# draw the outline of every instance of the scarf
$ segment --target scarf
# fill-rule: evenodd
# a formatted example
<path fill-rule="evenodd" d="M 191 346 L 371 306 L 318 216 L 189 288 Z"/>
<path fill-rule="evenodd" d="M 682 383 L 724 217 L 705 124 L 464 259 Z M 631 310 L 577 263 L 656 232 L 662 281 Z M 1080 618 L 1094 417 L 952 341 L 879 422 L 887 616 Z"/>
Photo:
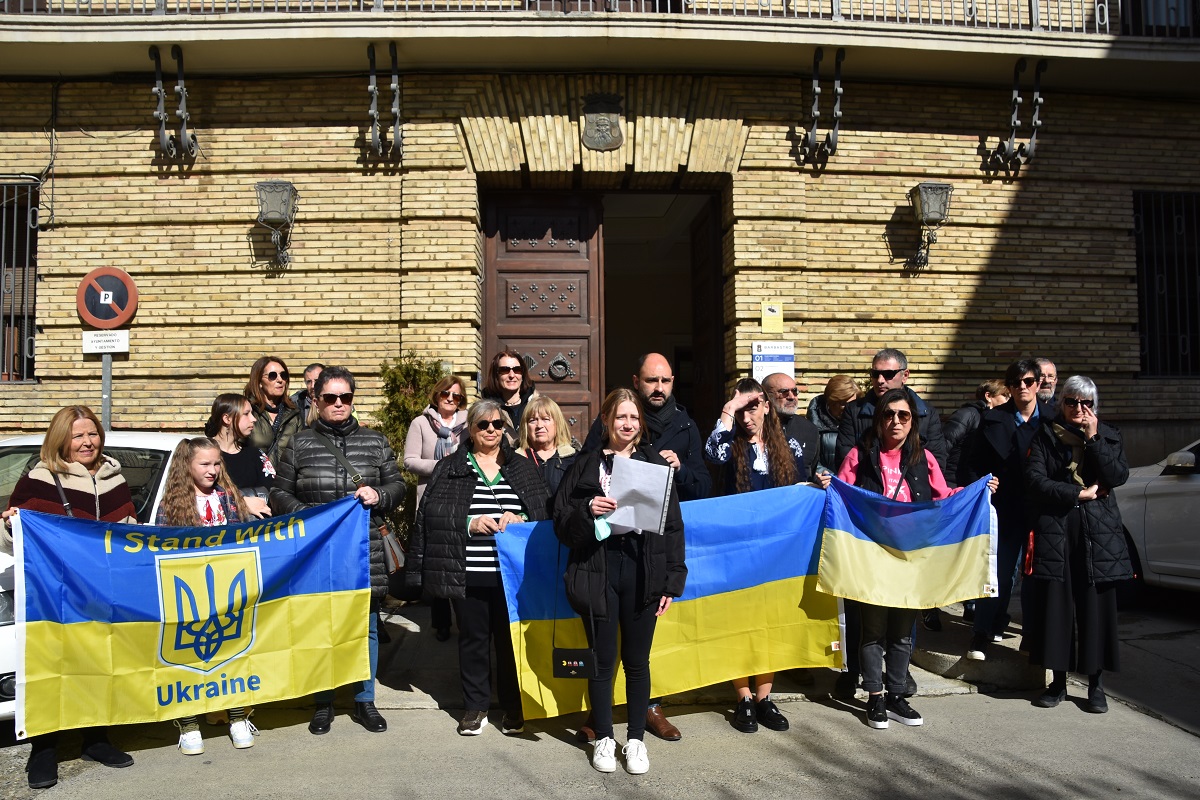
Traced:
<path fill-rule="evenodd" d="M 424 413 L 437 437 L 434 453 L 434 459 L 439 461 L 445 457 L 455 452 L 461 440 L 462 433 L 466 425 L 465 421 L 453 426 L 447 426 L 442 423 L 440 414 L 431 406 L 426 409 Z"/>
<path fill-rule="evenodd" d="M 669 426 L 677 411 L 676 398 L 672 395 L 668 397 L 662 407 L 656 408 L 648 402 L 643 402 L 646 410 L 646 427 L 650 435 L 650 443 L 657 443 Z"/>
<path fill-rule="evenodd" d="M 1070 448 L 1072 459 L 1067 468 L 1073 482 L 1082 487 L 1087 486 L 1080 473 L 1084 452 L 1084 439 L 1080 430 L 1068 426 L 1056 420 L 1051 426 L 1055 435 L 1064 445 Z"/>
<path fill-rule="evenodd" d="M 327 428 L 332 432 L 340 437 L 345 437 L 352 433 L 357 429 L 358 425 L 357 421 L 352 416 L 339 423 L 333 423 L 322 420 L 323 426 Z"/>

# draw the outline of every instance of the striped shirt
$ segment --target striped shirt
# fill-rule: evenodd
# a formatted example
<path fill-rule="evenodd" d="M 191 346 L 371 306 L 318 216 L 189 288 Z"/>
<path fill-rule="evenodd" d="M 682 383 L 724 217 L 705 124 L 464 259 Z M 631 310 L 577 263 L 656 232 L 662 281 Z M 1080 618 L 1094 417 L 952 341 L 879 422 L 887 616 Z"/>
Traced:
<path fill-rule="evenodd" d="M 479 516 L 488 516 L 497 521 L 507 511 L 521 516 L 525 511 L 520 499 L 504 478 L 502 473 L 497 473 L 494 481 L 490 484 L 477 474 L 475 488 L 469 511 L 470 519 Z M 466 566 L 468 585 L 494 585 L 499 571 L 498 557 L 494 535 L 469 535 L 465 548 Z"/>

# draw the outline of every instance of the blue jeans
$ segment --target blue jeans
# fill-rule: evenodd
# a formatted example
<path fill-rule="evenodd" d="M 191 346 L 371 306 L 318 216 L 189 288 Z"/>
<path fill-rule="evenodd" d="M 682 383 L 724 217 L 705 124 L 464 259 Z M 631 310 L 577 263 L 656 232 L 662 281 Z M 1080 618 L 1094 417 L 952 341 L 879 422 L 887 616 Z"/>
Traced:
<path fill-rule="evenodd" d="M 368 680 L 356 682 L 358 688 L 354 698 L 355 702 L 373 702 L 375 698 L 375 678 L 378 661 L 378 613 L 370 612 L 369 617 L 369 633 L 368 637 L 369 649 L 370 676 Z M 334 701 L 335 690 L 326 690 L 315 693 L 314 699 L 317 704 L 330 704 Z"/>
<path fill-rule="evenodd" d="M 1008 611 L 1013 589 L 1017 578 L 1027 537 L 1026 533 L 1014 533 L 1001 531 L 998 536 L 997 551 L 997 564 L 998 596 L 993 598 L 981 598 L 976 601 L 976 614 L 973 626 L 974 633 L 990 638 L 1005 631 L 1011 618 Z"/>

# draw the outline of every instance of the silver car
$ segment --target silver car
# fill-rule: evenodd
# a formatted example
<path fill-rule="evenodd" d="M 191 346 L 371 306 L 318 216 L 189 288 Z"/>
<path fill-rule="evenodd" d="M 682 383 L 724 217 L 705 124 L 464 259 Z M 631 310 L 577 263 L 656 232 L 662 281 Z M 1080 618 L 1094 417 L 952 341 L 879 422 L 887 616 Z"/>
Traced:
<path fill-rule="evenodd" d="M 1140 564 L 1138 571 L 1147 584 L 1171 588 L 1200 591 L 1200 474 L 1196 467 L 1200 449 L 1200 440 L 1179 451 L 1171 453 L 1155 465 L 1131 468 L 1128 482 L 1115 491 L 1123 521 L 1134 545 Z"/>
<path fill-rule="evenodd" d="M 157 510 L 165 484 L 165 478 L 176 444 L 186 437 L 176 434 L 122 431 L 113 431 L 105 434 L 104 453 L 116 459 L 122 466 L 122 472 L 130 489 L 139 522 L 148 523 L 152 521 Z M 0 550 L 0 720 L 13 718 L 15 711 L 15 675 L 17 659 L 15 628 L 15 569 L 12 555 Z M 43 436 L 33 435 L 0 440 L 0 509 L 7 509 L 9 498 L 17 482 L 38 462 Z"/>

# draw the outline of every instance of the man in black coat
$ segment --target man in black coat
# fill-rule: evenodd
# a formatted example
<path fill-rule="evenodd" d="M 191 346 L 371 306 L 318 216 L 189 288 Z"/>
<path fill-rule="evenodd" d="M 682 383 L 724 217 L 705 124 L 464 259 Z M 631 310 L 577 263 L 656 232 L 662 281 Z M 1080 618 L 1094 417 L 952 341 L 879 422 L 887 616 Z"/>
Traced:
<path fill-rule="evenodd" d="M 818 428 L 799 410 L 799 391 L 795 380 L 786 373 L 773 373 L 762 380 L 763 388 L 772 407 L 779 415 L 785 436 L 795 440 L 801 447 L 805 463 L 809 469 L 808 479 L 813 479 L 819 461 L 820 445 L 820 434 Z"/>
<path fill-rule="evenodd" d="M 986 660 L 986 650 L 996 637 L 1002 635 L 1009 622 L 1008 606 L 1032 520 L 1028 511 L 1024 472 L 1031 444 L 1039 427 L 1054 415 L 1040 399 L 1038 393 L 1042 384 L 1040 367 L 1036 359 L 1020 359 L 1006 369 L 1005 384 L 1012 395 L 1007 403 L 984 411 L 974 436 L 968 468 L 963 476 L 965 485 L 990 473 L 999 479 L 999 488 L 991 500 L 997 512 L 998 529 L 997 552 L 997 597 L 978 599 L 976 606 L 973 636 L 965 657 L 974 660 Z"/>
<path fill-rule="evenodd" d="M 676 491 L 680 502 L 708 497 L 712 488 L 712 478 L 703 459 L 703 439 L 696 424 L 673 396 L 674 380 L 673 370 L 665 357 L 657 353 L 648 353 L 638 359 L 632 381 L 634 390 L 641 396 L 644 406 L 643 442 L 648 441 L 652 449 L 665 459 L 675 470 Z M 653 698 L 647 713 L 647 730 L 666 741 L 678 741 L 682 734 L 664 715 L 660 706 L 661 698 Z M 582 447 L 583 453 L 601 449 L 605 438 L 602 420 L 597 416 Z M 589 737 L 591 726 L 585 725 L 581 733 Z"/>
<path fill-rule="evenodd" d="M 837 461 L 839 466 L 846 456 L 861 440 L 864 433 L 872 428 L 876 400 L 890 390 L 903 388 L 915 402 L 917 409 L 918 431 L 923 448 L 933 453 L 944 472 L 947 461 L 947 451 L 939 415 L 936 409 L 906 386 L 910 374 L 907 359 L 902 351 L 886 347 L 875 354 L 869 374 L 872 382 L 872 390 L 865 396 L 848 404 L 840 420 L 837 445 Z"/>

